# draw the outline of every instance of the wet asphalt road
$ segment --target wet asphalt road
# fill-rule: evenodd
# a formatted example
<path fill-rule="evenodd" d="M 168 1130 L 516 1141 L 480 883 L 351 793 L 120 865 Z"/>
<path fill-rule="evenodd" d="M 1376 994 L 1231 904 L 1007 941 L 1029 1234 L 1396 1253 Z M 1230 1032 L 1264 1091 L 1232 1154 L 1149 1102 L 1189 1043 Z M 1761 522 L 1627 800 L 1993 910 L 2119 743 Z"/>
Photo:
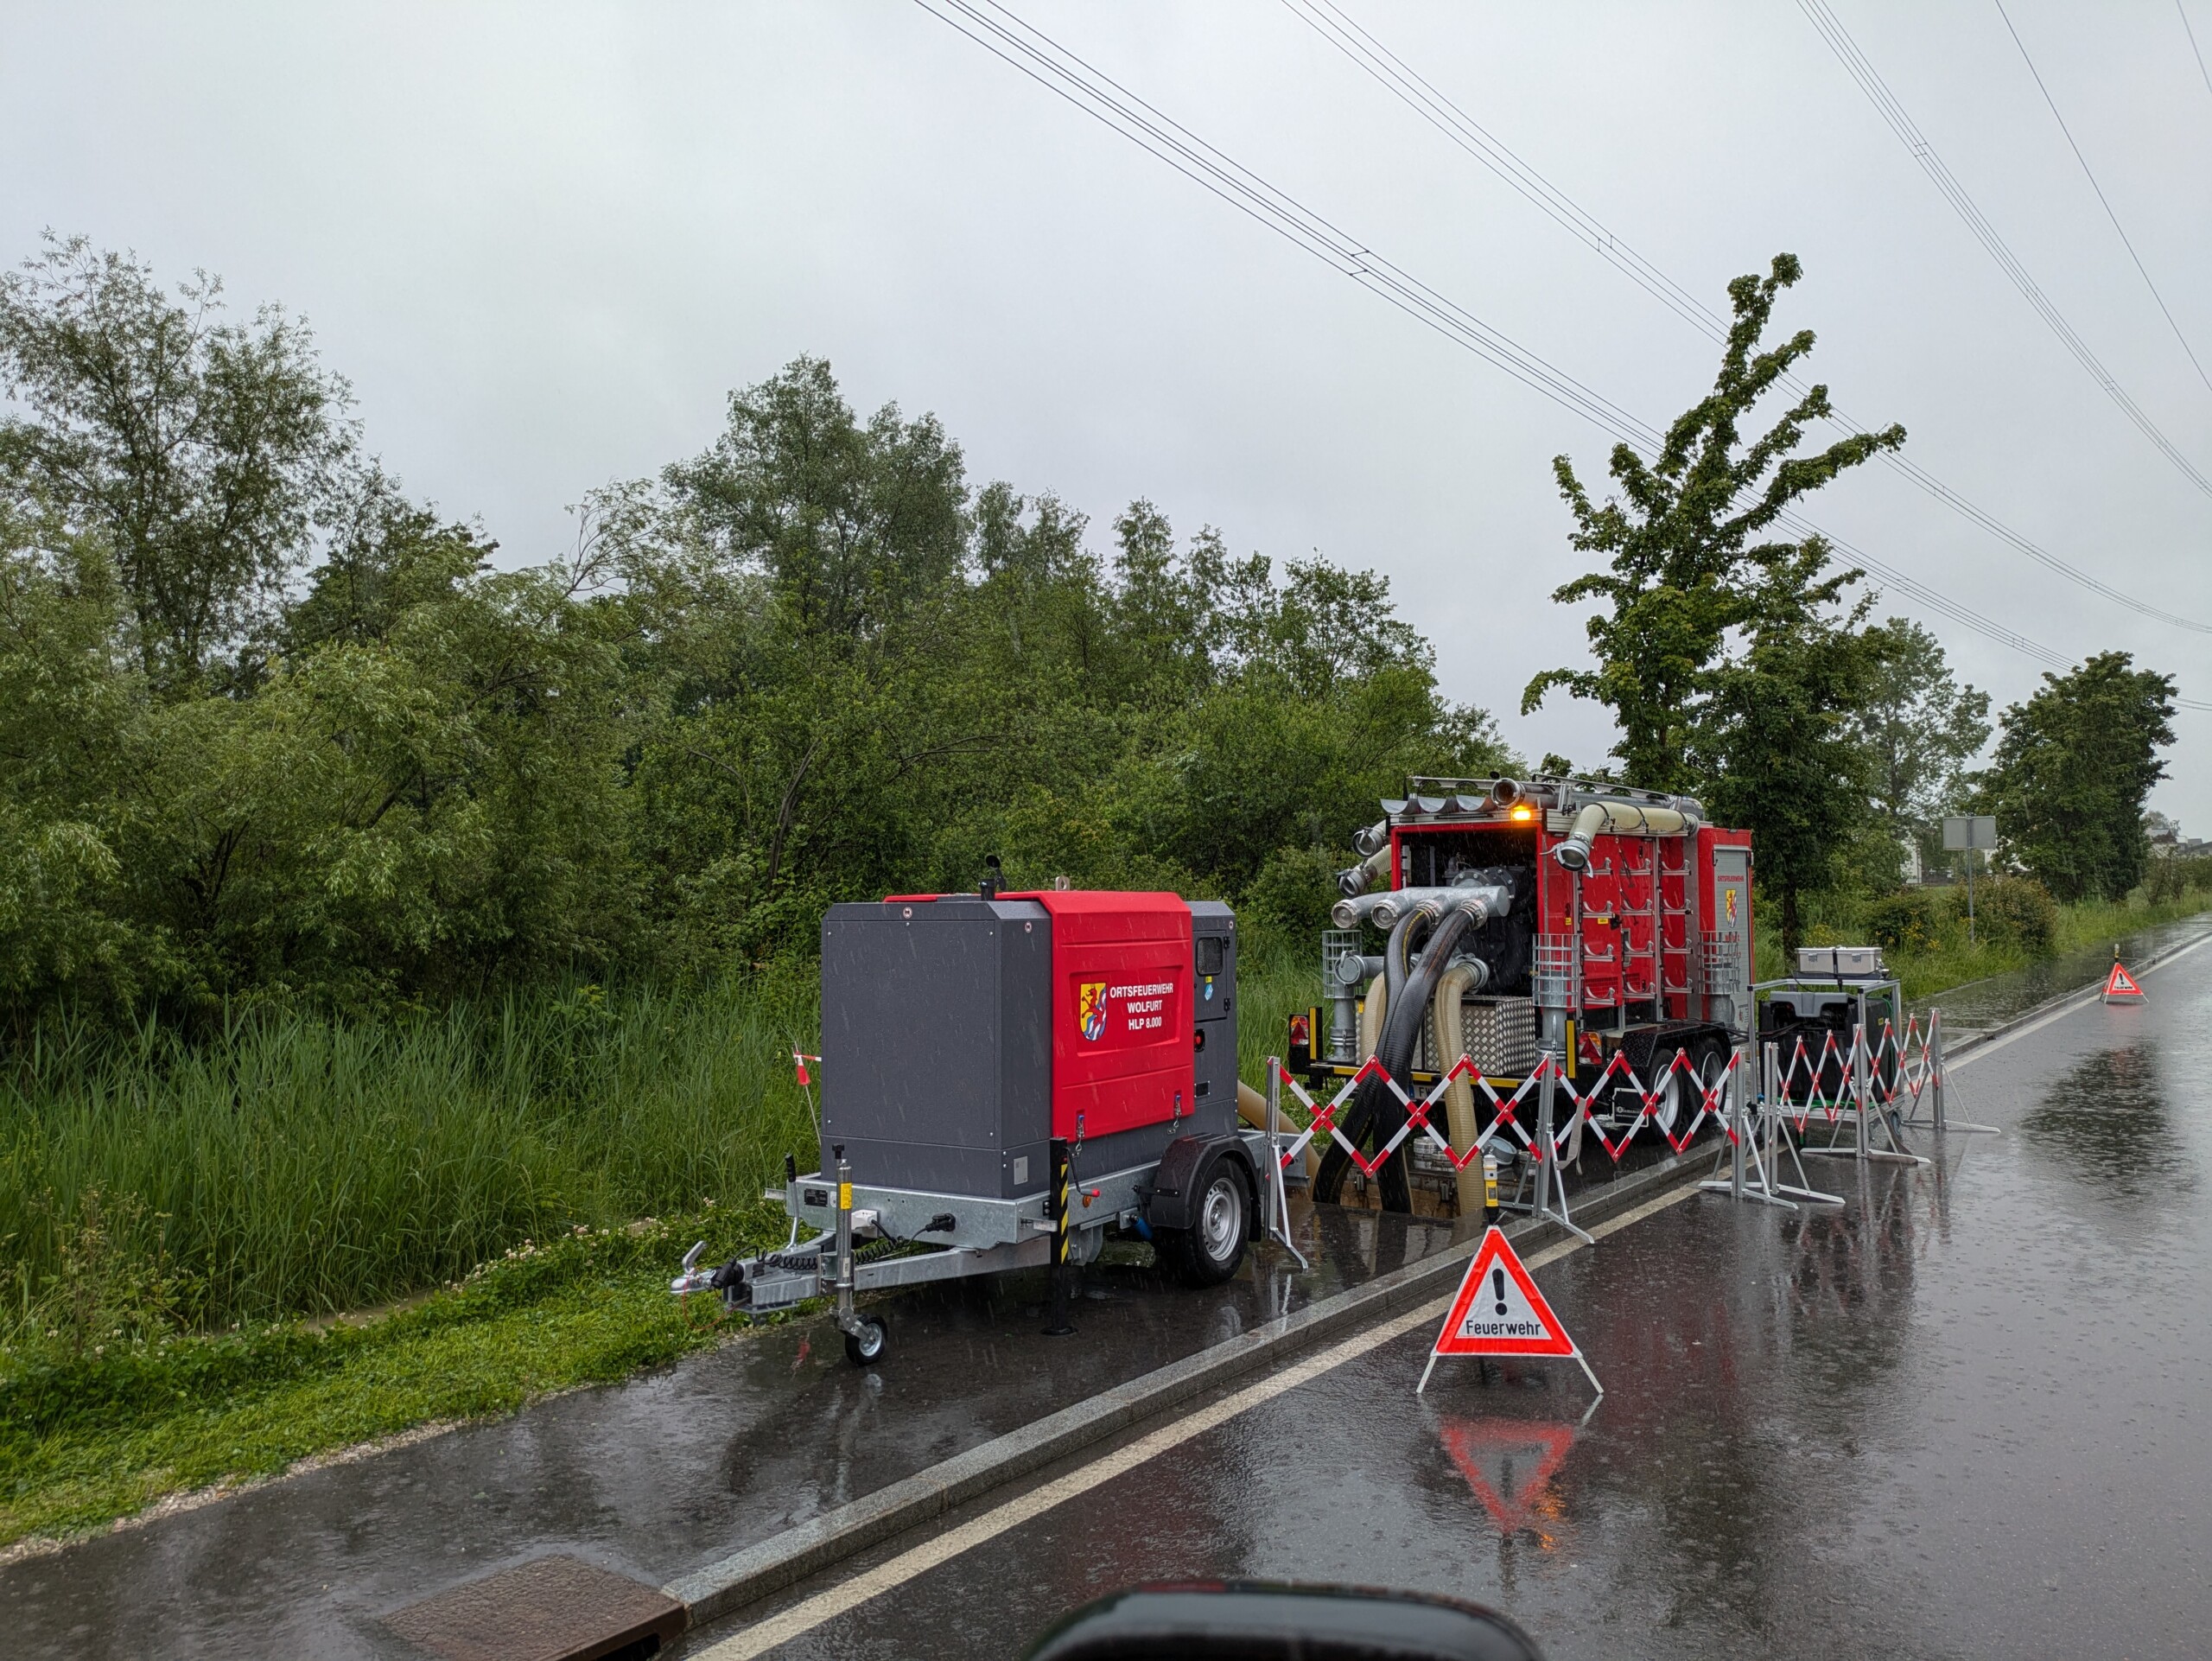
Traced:
<path fill-rule="evenodd" d="M 1541 1271 L 1542 1283 L 1609 1391 L 1585 1424 L 1589 1390 L 1568 1364 L 1513 1364 L 1484 1379 L 1472 1365 L 1444 1363 L 1425 1400 L 1412 1397 L 1427 1339 L 1395 1341 L 910 1581 L 773 1651 L 788 1661 L 1008 1656 L 1071 1606 L 1141 1579 L 1245 1575 L 1389 1584 L 1469 1596 L 1509 1611 L 1559 1657 L 2204 1656 L 2212 1644 L 2212 946 L 2152 974 L 2145 1008 L 2086 1007 L 1958 1068 L 1951 1113 L 2004 1127 L 2001 1136 L 1952 1136 L 1924 1169 L 1810 1161 L 1814 1180 L 1848 1198 L 1846 1211 L 1786 1214 L 1700 1195 Z M 817 1582 L 684 1643 L 691 1656 L 823 1588 Z"/>

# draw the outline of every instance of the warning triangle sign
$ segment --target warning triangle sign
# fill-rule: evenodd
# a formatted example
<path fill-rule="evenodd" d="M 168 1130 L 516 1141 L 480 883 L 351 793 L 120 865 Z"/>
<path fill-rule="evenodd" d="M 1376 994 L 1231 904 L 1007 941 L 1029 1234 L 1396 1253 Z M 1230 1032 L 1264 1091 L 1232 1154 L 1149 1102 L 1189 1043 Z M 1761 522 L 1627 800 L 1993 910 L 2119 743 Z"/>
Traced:
<path fill-rule="evenodd" d="M 1501 1230 L 1490 1227 L 1471 1262 L 1433 1346 L 1433 1356 L 1573 1356 L 1579 1352 Z"/>
<path fill-rule="evenodd" d="M 2145 1002 L 2145 996 L 2139 984 L 2116 958 L 2112 966 L 2102 996 L 2106 1002 L 2140 1003 Z"/>

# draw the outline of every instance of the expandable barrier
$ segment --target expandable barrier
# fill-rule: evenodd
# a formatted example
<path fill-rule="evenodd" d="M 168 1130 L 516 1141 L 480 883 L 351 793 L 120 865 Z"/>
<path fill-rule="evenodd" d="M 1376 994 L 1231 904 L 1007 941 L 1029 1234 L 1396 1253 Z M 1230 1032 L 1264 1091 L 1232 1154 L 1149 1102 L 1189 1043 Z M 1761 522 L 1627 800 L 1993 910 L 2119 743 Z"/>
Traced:
<path fill-rule="evenodd" d="M 1310 1115 L 1309 1123 L 1279 1149 L 1279 1164 L 1285 1167 L 1322 1135 L 1328 1134 L 1356 1167 L 1371 1179 L 1408 1139 L 1423 1134 L 1457 1171 L 1489 1152 L 1500 1132 L 1508 1132 L 1537 1164 L 1559 1156 L 1577 1130 L 1586 1125 L 1616 1163 L 1647 1120 L 1658 1127 L 1676 1154 L 1687 1148 L 1708 1116 L 1719 1122 L 1731 1139 L 1737 1134 L 1723 1106 L 1741 1058 L 1732 1052 L 1722 1075 L 1709 1087 L 1701 1084 L 1684 1054 L 1679 1053 L 1648 1089 L 1618 1052 L 1586 1091 L 1578 1091 L 1556 1057 L 1547 1053 L 1510 1096 L 1502 1096 L 1465 1053 L 1423 1098 L 1415 1099 L 1372 1056 L 1325 1105 L 1317 1105 L 1294 1076 L 1276 1061 L 1277 1076 Z M 1365 1155 L 1342 1134 L 1336 1117 L 1362 1082 L 1377 1078 L 1408 1112 L 1406 1121 L 1373 1156 Z M 1464 1079 L 1491 1106 L 1492 1119 L 1464 1153 L 1455 1150 L 1433 1117 L 1452 1084 Z M 1592 1106 L 1618 1075 L 1638 1103 L 1637 1114 L 1615 1140 Z M 1685 1105 L 1666 1088 L 1676 1071 L 1686 1075 L 1697 1105 L 1688 1126 L 1676 1132 Z M 1541 1110 L 1560 1093 L 1573 1105 L 1563 1122 Z M 1541 1092 L 1535 1128 L 1524 1123 L 1520 1114 L 1532 1091 Z"/>
<path fill-rule="evenodd" d="M 1739 1116 L 1726 1105 L 1740 1086 L 1740 1053 L 1732 1053 L 1719 1076 L 1708 1086 L 1680 1051 L 1648 1087 L 1618 1052 L 1585 1091 L 1578 1091 L 1558 1057 L 1548 1053 L 1510 1094 L 1503 1097 L 1464 1053 L 1424 1097 L 1415 1099 L 1371 1056 L 1325 1105 L 1319 1105 L 1277 1058 L 1270 1058 L 1273 1086 L 1286 1086 L 1307 1111 L 1308 1121 L 1287 1144 L 1275 1140 L 1275 1177 L 1324 1134 L 1370 1180 L 1410 1137 L 1424 1135 L 1457 1172 L 1491 1151 L 1502 1133 L 1508 1133 L 1533 1165 L 1536 1191 L 1533 1203 L 1511 1206 L 1553 1219 L 1587 1241 L 1569 1215 L 1561 1156 L 1579 1157 L 1579 1137 L 1586 1126 L 1616 1164 L 1647 1120 L 1657 1126 L 1676 1155 L 1686 1149 L 1708 1117 L 1719 1123 L 1732 1144 L 1738 1137 Z M 1362 1082 L 1376 1077 L 1406 1110 L 1407 1119 L 1370 1158 L 1342 1133 L 1337 1117 Z M 1456 1150 L 1433 1117 L 1452 1085 L 1463 1079 L 1491 1106 L 1491 1119 L 1464 1152 Z M 1602 1093 L 1620 1097 L 1617 1079 L 1637 1104 L 1637 1112 L 1615 1138 L 1593 1109 Z M 1533 1126 L 1522 1119 L 1532 1091 L 1535 1097 Z M 1677 1129 L 1692 1097 L 1696 1104 L 1687 1127 Z M 1562 1123 L 1557 1105 L 1561 1093 L 1572 1105 Z M 1685 1076 L 1688 1090 L 1669 1089 L 1677 1072 Z"/>
<path fill-rule="evenodd" d="M 1318 1104 L 1277 1057 L 1270 1059 L 1272 1098 L 1286 1091 L 1306 1110 L 1307 1122 L 1274 1141 L 1277 1175 L 1324 1136 L 1370 1180 L 1412 1137 L 1423 1136 L 1456 1172 L 1493 1151 L 1502 1136 L 1535 1166 L 1538 1198 L 1529 1209 L 1573 1227 L 1567 1214 L 1562 1163 L 1577 1157 L 1585 1130 L 1618 1164 L 1634 1136 L 1649 1123 L 1678 1156 L 1710 1118 L 1720 1127 L 1731 1175 L 1703 1185 L 1763 1202 L 1842 1205 L 1839 1197 L 1812 1187 L 1802 1169 L 1802 1154 L 1924 1165 L 1902 1140 L 1907 1127 L 1938 1131 L 1985 1127 L 1947 1124 L 1941 1010 L 1912 1015 L 1901 1034 L 1886 1017 L 1871 1037 L 1856 1026 L 1841 1042 L 1832 1032 L 1817 1053 L 1800 1039 L 1785 1060 L 1774 1043 L 1764 1045 L 1755 1069 L 1740 1049 L 1709 1084 L 1682 1052 L 1647 1085 L 1618 1051 L 1587 1085 L 1579 1088 L 1557 1055 L 1548 1053 L 1510 1094 L 1502 1094 L 1464 1054 L 1420 1098 L 1413 1096 L 1373 1056 L 1325 1104 Z M 1405 1120 L 1371 1156 L 1357 1148 L 1341 1130 L 1340 1116 L 1365 1080 L 1377 1079 L 1405 1111 Z M 1452 1085 L 1461 1081 L 1489 1105 L 1490 1121 L 1463 1150 L 1452 1148 L 1436 1113 Z M 1624 1097 L 1636 1104 L 1624 1129 L 1615 1111 Z M 1825 1143 L 1810 1142 L 1808 1130 L 1825 1129 Z M 1782 1181 L 1785 1160 L 1797 1181 Z"/>

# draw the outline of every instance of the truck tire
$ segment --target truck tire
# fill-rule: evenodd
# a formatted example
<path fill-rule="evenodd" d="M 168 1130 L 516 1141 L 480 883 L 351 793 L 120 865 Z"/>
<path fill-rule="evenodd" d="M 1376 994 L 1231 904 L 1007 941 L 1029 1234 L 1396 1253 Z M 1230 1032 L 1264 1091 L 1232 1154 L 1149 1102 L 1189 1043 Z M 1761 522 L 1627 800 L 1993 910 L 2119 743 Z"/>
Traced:
<path fill-rule="evenodd" d="M 1706 1088 L 1721 1077 L 1721 1068 L 1727 1066 L 1727 1054 L 1706 1039 L 1666 1051 L 1667 1073 L 1659 1083 L 1659 1106 L 1652 1109 L 1652 1118 L 1662 1136 L 1682 1136 L 1697 1120 L 1697 1111 L 1706 1098 Z M 1687 1073 L 1674 1067 L 1676 1052 L 1691 1066 Z M 1668 1112 L 1668 1119 L 1662 1119 L 1662 1112 Z"/>
<path fill-rule="evenodd" d="M 1155 1251 L 1160 1266 L 1173 1277 L 1192 1287 L 1208 1287 L 1228 1281 L 1241 1263 L 1253 1213 L 1253 1197 L 1240 1162 L 1226 1157 L 1214 1159 L 1200 1174 L 1188 1227 L 1154 1229 Z"/>
<path fill-rule="evenodd" d="M 1707 1091 L 1714 1092 L 1715 1098 L 1711 1111 L 1724 1125 L 1727 1123 L 1728 1092 L 1722 1085 L 1729 1066 L 1730 1048 L 1726 1046 L 1707 1039 L 1692 1054 L 1700 1083 L 1700 1100 Z M 1693 1099 L 1693 1110 L 1698 1100 Z"/>

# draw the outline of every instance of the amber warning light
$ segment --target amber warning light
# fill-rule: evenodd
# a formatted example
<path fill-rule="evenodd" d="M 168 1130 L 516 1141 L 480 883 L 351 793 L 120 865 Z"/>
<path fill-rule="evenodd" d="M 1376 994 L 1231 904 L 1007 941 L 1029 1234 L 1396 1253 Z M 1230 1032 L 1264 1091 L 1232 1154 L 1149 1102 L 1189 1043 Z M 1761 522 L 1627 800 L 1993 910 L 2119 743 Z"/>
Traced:
<path fill-rule="evenodd" d="M 1533 808 L 1527 805 L 1517 805 L 1511 810 L 1510 817 L 1514 821 L 1522 822 L 1531 820 L 1535 817 Z"/>

